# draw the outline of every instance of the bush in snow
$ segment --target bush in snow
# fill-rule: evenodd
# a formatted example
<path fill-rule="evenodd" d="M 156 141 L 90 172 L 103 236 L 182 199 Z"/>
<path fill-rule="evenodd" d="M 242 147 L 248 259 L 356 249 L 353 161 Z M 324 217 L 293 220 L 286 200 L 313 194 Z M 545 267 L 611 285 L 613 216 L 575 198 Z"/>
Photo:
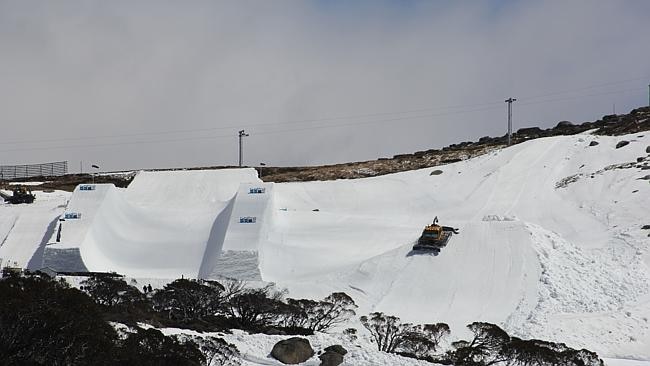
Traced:
<path fill-rule="evenodd" d="M 367 316 L 362 316 L 360 320 L 362 324 L 370 333 L 373 340 L 376 344 L 379 351 L 393 353 L 405 342 L 406 338 L 415 328 L 413 325 L 408 323 L 402 324 L 397 316 L 386 315 L 381 312 L 374 312 Z"/>
<path fill-rule="evenodd" d="M 304 299 L 287 299 L 288 305 L 294 308 L 288 315 L 287 322 L 289 326 L 305 328 L 310 330 L 323 332 L 328 330 L 334 326 L 347 322 L 352 317 L 356 315 L 355 310 L 357 307 L 352 298 L 343 292 L 337 292 L 331 294 L 321 301 L 316 301 Z"/>
<path fill-rule="evenodd" d="M 506 346 L 510 340 L 508 334 L 499 327 L 493 324 L 481 322 L 474 322 L 467 326 L 475 337 L 470 341 L 458 341 L 451 344 L 457 349 L 451 355 L 455 365 L 489 365 L 509 360 L 504 351 Z"/>
<path fill-rule="evenodd" d="M 117 336 L 115 331 L 102 317 L 101 308 L 82 292 L 69 286 L 64 280 L 56 281 L 45 275 L 13 276 L 0 280 L 0 361 L 4 365 L 105 365 L 110 358 L 114 340 Z"/>
<path fill-rule="evenodd" d="M 358 332 L 356 328 L 347 328 L 342 332 L 344 336 L 348 341 L 352 343 L 357 341 L 358 337 L 357 334 Z"/>
<path fill-rule="evenodd" d="M 399 318 L 395 316 L 386 315 L 380 312 L 374 312 L 367 316 L 362 316 L 360 319 L 362 324 L 370 333 L 373 341 L 377 344 L 378 350 L 391 353 L 398 353 L 412 357 L 419 358 L 426 358 L 433 352 L 437 351 L 440 341 L 450 333 L 449 325 L 443 323 L 419 325 L 415 325 L 408 323 L 401 323 Z"/>
<path fill-rule="evenodd" d="M 279 323 L 281 319 L 287 315 L 290 310 L 287 305 L 282 300 L 285 293 L 277 290 L 271 284 L 261 288 L 253 288 L 243 289 L 228 299 L 225 309 L 226 314 L 235 321 L 236 325 L 245 330 L 259 331 Z"/>
<path fill-rule="evenodd" d="M 194 342 L 190 340 L 166 336 L 161 332 L 155 329 L 144 329 L 138 328 L 136 331 L 128 334 L 125 339 L 121 340 L 117 349 L 112 358 L 115 365 L 137 365 L 141 366 L 174 365 L 195 365 L 197 366 L 206 365 L 206 359 Z"/>
<path fill-rule="evenodd" d="M 415 356 L 417 358 L 425 358 L 438 350 L 438 347 L 442 339 L 450 334 L 450 329 L 448 325 L 444 323 L 438 323 L 434 324 L 414 325 L 411 330 L 406 334 L 402 343 L 399 348 L 400 352 Z"/>
<path fill-rule="evenodd" d="M 224 310 L 225 304 L 225 300 L 224 293 L 225 287 L 216 281 L 196 280 L 178 279 L 164 286 L 164 288 L 155 292 L 151 299 L 154 309 L 165 314 L 171 320 L 182 322 L 189 322 L 197 320 L 203 320 L 207 317 L 212 316 Z"/>
<path fill-rule="evenodd" d="M 2 365 L 64 365 L 68 366 L 83 365 L 205 365 L 205 358 L 195 343 L 182 341 L 166 336 L 154 329 L 147 330 L 139 329 L 120 338 L 115 330 L 104 318 L 107 307 L 99 305 L 85 293 L 69 286 L 64 280 L 57 281 L 41 274 L 29 274 L 25 276 L 13 276 L 0 280 L 0 360 Z"/>
<path fill-rule="evenodd" d="M 576 350 L 568 347 L 564 344 L 538 340 L 524 340 L 514 337 L 510 337 L 506 332 L 496 325 L 482 322 L 476 322 L 467 326 L 474 335 L 472 341 L 459 341 L 452 344 L 456 350 L 449 353 L 451 361 L 456 365 L 491 365 L 501 363 L 516 366 L 549 366 L 553 365 L 596 366 L 603 366 L 603 361 L 593 352 L 585 350 Z"/>
<path fill-rule="evenodd" d="M 138 302 L 144 301 L 144 295 L 136 288 L 128 284 L 123 278 L 103 275 L 95 275 L 81 282 L 81 290 L 85 292 L 98 304 L 108 307 L 113 307 L 122 304 L 132 304 Z"/>
<path fill-rule="evenodd" d="M 237 366 L 241 365 L 241 356 L 236 346 L 228 343 L 221 338 L 215 337 L 208 337 L 194 336 L 180 335 L 176 338 L 180 340 L 190 340 L 196 344 L 205 358 L 205 366 Z"/>

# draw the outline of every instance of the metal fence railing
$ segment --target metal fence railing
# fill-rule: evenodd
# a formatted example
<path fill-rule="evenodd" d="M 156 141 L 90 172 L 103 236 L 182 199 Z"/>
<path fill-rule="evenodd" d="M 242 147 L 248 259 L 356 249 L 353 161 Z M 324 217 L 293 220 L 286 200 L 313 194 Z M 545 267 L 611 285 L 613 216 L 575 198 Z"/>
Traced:
<path fill-rule="evenodd" d="M 55 162 L 39 164 L 13 165 L 0 165 L 0 180 L 5 180 L 34 177 L 43 176 L 59 176 L 67 174 L 68 170 L 68 165 L 67 161 L 63 161 L 59 162 Z"/>

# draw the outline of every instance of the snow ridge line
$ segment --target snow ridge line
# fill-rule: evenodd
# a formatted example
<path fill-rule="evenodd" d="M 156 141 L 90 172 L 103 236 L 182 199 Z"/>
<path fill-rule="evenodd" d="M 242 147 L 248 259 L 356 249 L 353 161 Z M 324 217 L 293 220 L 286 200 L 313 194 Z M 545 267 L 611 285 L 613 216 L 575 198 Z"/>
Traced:
<path fill-rule="evenodd" d="M 15 216 L 10 228 L 9 229 L 0 244 L 0 248 L 4 245 L 7 239 L 14 228 L 19 217 Z"/>

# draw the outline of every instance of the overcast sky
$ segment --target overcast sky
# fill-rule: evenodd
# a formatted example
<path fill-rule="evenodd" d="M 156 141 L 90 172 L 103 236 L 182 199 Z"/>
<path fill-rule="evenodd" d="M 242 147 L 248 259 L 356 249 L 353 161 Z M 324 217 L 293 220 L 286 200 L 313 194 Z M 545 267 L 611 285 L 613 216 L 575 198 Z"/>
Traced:
<path fill-rule="evenodd" d="M 105 170 L 237 164 L 237 130 L 244 129 L 251 135 L 245 138 L 244 159 L 248 165 L 307 165 L 364 160 L 427 149 L 506 133 L 506 98 L 514 96 L 514 128 L 555 125 L 560 120 L 579 122 L 594 120 L 615 110 L 619 113 L 647 104 L 650 79 L 650 1 L 596 0 L 572 1 L 226 1 L 0 1 L 0 161 L 2 165 L 68 160 L 72 171 L 78 171 L 80 162 L 100 165 Z"/>

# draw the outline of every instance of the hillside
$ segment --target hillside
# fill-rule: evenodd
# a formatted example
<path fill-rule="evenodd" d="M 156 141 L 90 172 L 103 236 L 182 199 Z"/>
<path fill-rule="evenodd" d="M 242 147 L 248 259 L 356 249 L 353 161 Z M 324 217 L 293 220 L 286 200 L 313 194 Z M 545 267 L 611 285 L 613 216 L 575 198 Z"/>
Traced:
<path fill-rule="evenodd" d="M 33 205 L 0 205 L 0 255 L 5 263 L 35 269 L 46 267 L 61 271 L 112 271 L 159 284 L 181 276 L 217 279 L 227 277 L 274 283 L 295 298 L 321 298 L 335 291 L 347 292 L 359 306 L 358 314 L 380 311 L 417 323 L 445 322 L 451 326 L 453 338 L 464 337 L 464 325 L 474 321 L 493 322 L 517 337 L 546 339 L 596 351 L 603 357 L 650 360 L 650 260 L 648 208 L 650 204 L 650 135 L 647 131 L 647 107 L 611 125 L 602 121 L 573 127 L 563 123 L 551 130 L 519 130 L 514 147 L 505 147 L 496 140 L 478 143 L 476 156 L 436 166 L 432 160 L 470 151 L 471 144 L 422 155 L 421 162 L 434 166 L 361 179 L 276 183 L 263 183 L 252 168 L 235 169 L 140 172 L 125 189 L 104 183 L 77 187 L 72 194 L 63 191 L 39 192 Z M 437 215 L 443 224 L 461 229 L 439 255 L 413 253 L 411 248 L 423 228 Z M 255 342 L 241 335 L 229 339 L 252 352 L 251 359 L 265 359 Z M 58 222 L 65 213 L 81 215 Z M 632 128 L 634 133 L 622 134 L 621 126 Z M 398 164 L 400 156 L 383 162 Z"/>
<path fill-rule="evenodd" d="M 376 160 L 319 166 L 291 167 L 255 167 L 261 180 L 268 182 L 281 182 L 350 179 L 369 177 L 442 165 L 475 157 L 506 146 L 507 134 L 500 137 L 485 136 L 474 142 L 469 141 L 450 145 L 441 149 L 431 149 L 408 154 L 401 154 L 388 158 L 380 158 Z M 576 124 L 569 121 L 561 121 L 554 128 L 542 129 L 535 127 L 521 128 L 512 135 L 512 143 L 516 144 L 533 139 L 552 136 L 573 135 L 594 129 L 594 135 L 617 136 L 650 130 L 650 107 L 640 107 L 627 114 L 617 115 L 607 115 L 596 121 Z M 60 177 L 37 177 L 15 181 L 43 181 L 43 183 L 33 188 L 41 190 L 59 190 L 72 191 L 77 185 L 90 182 L 94 178 L 89 174 L 70 174 Z M 127 187 L 135 176 L 126 172 L 96 174 L 96 183 L 111 183 L 118 187 Z M 228 169 L 237 167 L 231 166 L 213 166 L 207 167 L 156 169 L 150 171 Z"/>
<path fill-rule="evenodd" d="M 433 149 L 407 154 L 396 155 L 391 158 L 384 158 L 369 161 L 323 166 L 278 168 L 272 167 L 256 168 L 261 172 L 263 181 L 276 182 L 304 181 L 360 178 L 387 174 L 436 166 L 481 155 L 507 145 L 507 135 L 499 137 L 484 137 L 474 142 L 469 141 L 450 145 L 441 149 Z M 533 139 L 544 137 L 567 135 L 572 135 L 594 129 L 594 134 L 601 135 L 617 136 L 650 130 L 650 107 L 642 107 L 622 115 L 607 115 L 596 121 L 577 124 L 567 121 L 561 121 L 553 128 L 543 130 L 537 127 L 523 128 L 516 131 L 512 137 L 512 143 L 516 144 Z"/>

